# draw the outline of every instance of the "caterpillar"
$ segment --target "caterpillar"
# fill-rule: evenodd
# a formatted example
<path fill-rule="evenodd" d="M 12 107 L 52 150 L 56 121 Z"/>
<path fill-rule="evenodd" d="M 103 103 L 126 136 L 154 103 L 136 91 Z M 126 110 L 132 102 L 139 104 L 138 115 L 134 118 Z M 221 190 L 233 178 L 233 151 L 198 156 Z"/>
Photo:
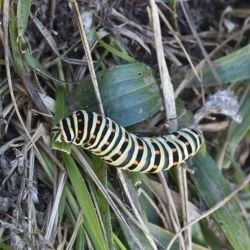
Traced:
<path fill-rule="evenodd" d="M 68 143 L 72 143 L 80 146 L 98 156 L 107 163 L 118 168 L 135 172 L 152 173 L 156 173 L 170 168 L 184 161 L 188 158 L 196 153 L 204 142 L 204 138 L 202 133 L 199 129 L 192 127 L 185 127 L 173 132 L 170 132 L 163 136 L 153 137 L 139 137 L 134 134 L 128 132 L 121 126 L 109 118 L 93 112 L 89 112 L 82 110 L 74 111 L 72 115 L 60 120 L 59 124 L 51 131 L 55 141 L 60 142 L 64 141 Z"/>

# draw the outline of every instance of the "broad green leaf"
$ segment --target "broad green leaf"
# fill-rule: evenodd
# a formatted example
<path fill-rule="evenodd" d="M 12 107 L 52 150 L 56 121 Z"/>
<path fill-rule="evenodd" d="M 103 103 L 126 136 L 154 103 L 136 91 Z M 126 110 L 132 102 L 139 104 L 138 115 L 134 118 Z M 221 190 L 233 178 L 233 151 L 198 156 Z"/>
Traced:
<path fill-rule="evenodd" d="M 149 67 L 141 63 L 134 63 L 132 64 L 121 65 L 111 69 L 97 72 L 97 76 L 102 102 L 104 106 L 105 114 L 123 126 L 128 126 L 142 121 L 150 117 L 159 111 L 162 103 L 162 99 L 160 91 L 155 79 Z M 91 83 L 90 78 L 86 78 L 79 85 L 74 88 L 73 93 L 74 99 L 77 104 L 77 109 L 85 109 L 89 111 L 98 111 L 98 108 L 93 88 Z"/>
<path fill-rule="evenodd" d="M 80 172 L 72 158 L 68 154 L 62 153 L 62 157 L 64 162 L 76 196 L 80 206 L 83 212 L 84 216 L 83 224 L 94 247 L 94 249 L 100 250 L 104 249 L 108 249 L 102 233 L 101 226 L 97 216 L 96 211 L 90 196 L 86 185 L 82 177 Z"/>
<path fill-rule="evenodd" d="M 201 196 L 205 202 L 208 208 L 210 208 L 225 198 L 231 191 L 230 187 L 228 183 L 218 168 L 213 160 L 209 155 L 199 152 L 193 157 L 193 161 L 196 167 L 195 172 L 192 177 L 198 189 Z M 235 250 L 245 250 L 249 248 L 250 244 L 250 240 L 244 220 L 242 219 L 240 211 L 241 211 L 236 199 L 232 199 L 222 207 L 218 210 L 211 214 L 223 231 L 228 240 L 231 244 Z"/>
<path fill-rule="evenodd" d="M 223 83 L 227 83 L 241 81 L 248 79 L 250 79 L 250 45 L 248 45 L 240 49 L 217 60 L 213 62 L 216 70 L 219 76 L 219 77 Z M 201 76 L 202 74 L 202 81 L 203 85 L 207 87 L 210 86 L 218 85 L 210 69 L 206 66 L 203 70 Z M 198 84 L 200 87 L 200 83 L 198 82 L 196 77 L 194 76 L 188 83 L 187 87 L 188 86 L 190 87 Z"/>
<path fill-rule="evenodd" d="M 113 119 L 121 125 L 126 126 L 132 125 L 140 122 L 154 115 L 160 110 L 162 103 L 162 98 L 160 90 L 150 68 L 144 64 L 140 63 L 134 63 L 132 64 L 127 64 L 118 66 L 112 69 L 97 72 L 97 78 L 104 108 L 106 115 Z M 74 109 L 85 109 L 85 110 L 98 112 L 98 107 L 93 86 L 89 77 L 86 78 L 78 82 L 69 82 L 67 83 L 57 79 L 48 72 L 46 68 L 42 65 L 30 54 L 26 54 L 25 57 L 26 63 L 31 67 L 45 76 L 55 81 L 67 84 L 74 84 L 73 89 L 73 93 L 69 97 L 69 101 L 74 103 Z M 60 98 L 61 101 L 66 100 Z M 75 98 L 72 100 L 72 96 Z"/>

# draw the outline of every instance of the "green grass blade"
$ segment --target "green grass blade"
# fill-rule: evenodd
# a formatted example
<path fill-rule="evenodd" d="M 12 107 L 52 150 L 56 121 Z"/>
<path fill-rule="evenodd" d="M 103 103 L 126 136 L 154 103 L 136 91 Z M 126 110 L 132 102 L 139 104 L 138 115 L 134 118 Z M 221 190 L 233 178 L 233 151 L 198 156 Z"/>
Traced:
<path fill-rule="evenodd" d="M 216 232 L 208 227 L 206 220 L 205 222 L 201 221 L 200 223 L 203 234 L 205 239 L 207 243 L 210 247 L 211 249 L 216 250 L 221 250 L 221 244 L 219 239 L 220 238 L 216 236 Z"/>
<path fill-rule="evenodd" d="M 29 16 L 31 3 L 31 0 L 18 0 L 17 7 L 17 21 L 18 35 L 19 37 L 23 37 L 24 33 L 26 30 Z"/>
<path fill-rule="evenodd" d="M 119 238 L 114 234 L 113 235 L 113 239 L 116 245 L 116 249 L 125 250 L 127 250 L 126 246 L 125 246 Z"/>
<path fill-rule="evenodd" d="M 67 109 L 65 102 L 66 98 L 66 94 L 65 87 L 63 86 L 61 86 L 57 88 L 56 97 L 56 110 L 54 120 L 54 125 L 56 125 L 59 121 L 62 117 L 63 118 L 68 115 L 68 107 Z M 52 141 L 52 149 L 56 149 L 67 153 L 70 154 L 71 150 L 71 145 L 69 144 L 64 142 L 60 143 L 56 142 L 53 140 Z"/>
<path fill-rule="evenodd" d="M 250 45 L 248 45 L 244 47 L 213 62 L 215 66 L 215 68 L 222 82 L 222 83 L 226 83 L 242 81 L 248 79 L 250 79 Z M 211 71 L 208 67 L 205 67 L 202 72 L 202 77 L 203 75 L 202 81 L 203 85 L 207 87 L 210 86 L 214 86 L 218 84 L 215 80 L 213 75 Z M 200 84 L 196 77 L 195 76 L 189 81 L 187 86 L 191 87 L 194 86 L 200 86 Z"/>
<path fill-rule="evenodd" d="M 209 208 L 213 206 L 219 202 L 231 192 L 230 187 L 228 183 L 218 168 L 213 160 L 209 155 L 205 154 L 199 152 L 196 156 L 193 157 L 193 161 L 196 167 L 195 172 L 192 177 L 198 189 L 201 196 Z M 250 244 L 250 240 L 244 220 L 242 219 L 239 206 L 235 199 L 233 199 L 230 201 L 221 208 L 213 213 L 212 215 L 215 220 L 223 231 L 228 240 L 231 244 L 235 250 L 245 250 L 249 248 Z"/>
<path fill-rule="evenodd" d="M 240 112 L 243 118 L 242 122 L 240 124 L 236 123 L 233 125 L 230 131 L 229 138 L 229 146 L 228 151 L 229 151 L 231 155 L 233 155 L 238 146 L 240 142 L 246 134 L 250 129 L 250 99 L 248 94 L 240 109 Z"/>
<path fill-rule="evenodd" d="M 113 235 L 111 222 L 111 218 L 109 206 L 107 199 L 105 198 L 99 189 L 97 189 L 97 190 L 93 188 L 93 190 L 96 190 L 95 194 L 100 212 L 105 230 L 105 233 L 108 245 L 110 250 L 111 250 L 115 249 L 112 235 Z M 93 169 L 95 172 L 98 178 L 101 182 L 106 189 L 107 187 L 107 166 L 104 162 L 100 160 L 100 158 L 96 156 L 92 156 L 92 163 Z"/>
<path fill-rule="evenodd" d="M 18 44 L 17 39 L 17 29 L 16 24 L 17 26 L 16 19 L 16 18 L 14 14 L 14 11 L 11 7 L 10 9 L 9 16 L 10 14 L 9 23 L 9 29 L 11 48 L 12 56 L 14 63 L 16 72 L 20 75 L 24 68 L 22 58 L 20 53 Z"/>
<path fill-rule="evenodd" d="M 42 75 L 42 76 L 47 78 L 53 81 L 54 81 L 66 84 L 67 83 L 55 77 L 50 73 L 49 72 L 46 67 L 39 62 L 33 55 L 27 52 L 24 55 L 24 59 L 26 64 L 34 70 L 36 70 L 38 74 Z"/>
<path fill-rule="evenodd" d="M 93 245 L 97 250 L 102 249 L 108 249 L 105 242 L 101 228 L 101 226 L 95 211 L 95 208 L 91 199 L 89 192 L 85 183 L 78 169 L 73 160 L 69 155 L 65 154 L 62 153 L 63 160 L 64 162 L 76 196 L 84 215 L 84 222 L 83 220 L 84 227 L 87 232 L 90 239 Z"/>
<path fill-rule="evenodd" d="M 76 223 L 76 219 L 79 213 L 79 207 L 78 205 L 75 197 L 70 190 L 70 189 L 67 184 L 65 190 L 67 202 L 65 206 L 65 215 L 74 227 Z M 76 249 L 84 249 L 85 241 L 86 241 L 85 232 L 82 225 L 81 227 L 80 227 L 80 228 L 77 236 L 75 246 L 76 244 Z"/>
<path fill-rule="evenodd" d="M 3 243 L 0 243 L 0 249 L 3 250 L 12 250 L 13 248 Z"/>
<path fill-rule="evenodd" d="M 76 248 L 74 249 L 79 250 L 85 249 L 84 248 L 84 243 L 85 237 L 83 228 L 81 227 L 78 233 L 76 241 Z"/>
<path fill-rule="evenodd" d="M 126 51 L 123 50 L 123 51 L 118 50 L 112 46 L 108 44 L 101 39 L 99 37 L 96 33 L 95 36 L 95 37 L 102 47 L 103 47 L 108 51 L 114 55 L 115 55 L 126 61 L 131 63 L 135 62 L 135 59 L 129 56 L 126 52 Z"/>
<path fill-rule="evenodd" d="M 130 198 L 135 207 L 132 209 L 134 216 L 133 216 L 135 220 L 137 220 L 140 225 L 140 226 L 136 225 L 131 219 L 131 218 L 127 215 L 131 213 L 131 211 L 124 212 L 127 210 L 126 204 L 121 204 L 124 197 L 120 197 L 120 202 L 116 202 L 121 205 L 121 209 L 124 213 L 124 217 L 126 218 L 127 223 L 132 231 L 134 236 L 132 239 L 131 234 L 131 232 L 129 232 L 128 228 L 124 226 L 124 223 L 120 220 L 119 222 L 123 232 L 124 236 L 129 247 L 129 249 L 149 249 L 147 250 L 155 249 L 152 243 L 153 239 L 152 240 L 152 235 L 148 234 L 148 230 L 146 227 L 148 220 L 145 215 L 144 213 L 144 209 L 139 205 L 141 205 L 138 199 L 138 195 L 134 186 L 132 182 L 129 177 L 125 174 L 124 176 L 124 180 L 127 184 L 127 188 L 128 188 L 127 192 L 130 194 Z M 114 186 L 109 185 L 110 188 L 117 198 L 121 195 L 120 194 L 119 189 L 118 191 L 115 185 L 112 185 Z M 138 214 L 137 216 L 135 210 L 136 208 L 137 212 L 141 218 L 141 219 L 138 218 Z M 137 240 L 139 241 L 141 246 L 139 247 Z M 143 246 L 143 248 L 140 247 Z"/>
<path fill-rule="evenodd" d="M 174 235 L 175 234 L 171 233 L 165 229 L 157 225 L 152 223 L 148 223 L 148 227 L 150 231 L 161 245 L 162 246 L 167 247 L 167 246 L 171 240 Z M 208 250 L 209 248 L 196 244 L 193 243 L 192 245 L 192 249 L 195 250 Z M 171 250 L 178 250 L 180 249 L 178 243 L 176 242 L 172 245 Z M 163 247 L 159 247 L 159 249 L 164 249 Z"/>

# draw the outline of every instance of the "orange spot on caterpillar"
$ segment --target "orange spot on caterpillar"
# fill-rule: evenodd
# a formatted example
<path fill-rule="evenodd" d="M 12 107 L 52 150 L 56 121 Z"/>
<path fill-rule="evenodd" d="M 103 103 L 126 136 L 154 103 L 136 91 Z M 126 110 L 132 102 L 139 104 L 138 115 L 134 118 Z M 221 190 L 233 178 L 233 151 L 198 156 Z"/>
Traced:
<path fill-rule="evenodd" d="M 156 169 L 155 170 L 159 167 L 157 165 L 153 165 L 152 169 Z"/>
<path fill-rule="evenodd" d="M 140 163 L 138 161 L 134 161 L 133 165 L 138 165 Z"/>
<path fill-rule="evenodd" d="M 125 141 L 126 142 L 130 141 L 126 138 Z"/>
<path fill-rule="evenodd" d="M 96 124 L 100 124 L 101 123 L 100 120 L 97 119 Z"/>
<path fill-rule="evenodd" d="M 105 141 L 105 145 L 109 145 L 111 144 L 107 141 L 106 143 Z"/>
<path fill-rule="evenodd" d="M 188 145 L 191 144 L 187 141 L 186 140 L 185 145 Z"/>
<path fill-rule="evenodd" d="M 170 149 L 173 151 L 171 152 L 176 152 L 178 150 L 175 148 Z"/>
<path fill-rule="evenodd" d="M 80 122 L 82 122 L 82 119 L 77 120 Z"/>
<path fill-rule="evenodd" d="M 142 146 L 138 146 L 138 150 L 143 150 L 144 147 Z"/>
<path fill-rule="evenodd" d="M 155 152 L 156 155 L 159 155 L 160 153 L 159 149 L 158 151 L 157 149 Z"/>
<path fill-rule="evenodd" d="M 94 139 L 97 137 L 94 135 L 92 135 L 91 138 Z"/>
<path fill-rule="evenodd" d="M 120 151 L 117 152 L 118 155 L 122 155 L 122 152 Z"/>
<path fill-rule="evenodd" d="M 78 134 L 81 134 L 84 133 L 80 130 L 79 129 Z"/>

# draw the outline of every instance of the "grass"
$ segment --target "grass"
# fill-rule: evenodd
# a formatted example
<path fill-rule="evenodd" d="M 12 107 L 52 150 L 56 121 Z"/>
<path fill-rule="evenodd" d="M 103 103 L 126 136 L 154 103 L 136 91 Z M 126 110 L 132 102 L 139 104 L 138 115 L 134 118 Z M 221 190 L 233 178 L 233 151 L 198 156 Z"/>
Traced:
<path fill-rule="evenodd" d="M 3 49 L 1 61 L 0 107 L 0 249 L 12 249 L 17 241 L 23 249 L 194 249 L 247 249 L 250 244 L 249 231 L 249 139 L 249 47 L 245 41 L 246 26 L 240 26 L 247 18 L 237 5 L 233 6 L 231 16 L 222 16 L 236 25 L 232 32 L 215 25 L 213 30 L 203 29 L 202 17 L 200 26 L 193 25 L 193 21 L 201 13 L 206 14 L 202 6 L 191 7 L 172 0 L 170 7 L 162 3 L 156 6 L 153 0 L 149 3 L 149 11 L 146 16 L 146 6 L 135 5 L 133 9 L 126 4 L 118 6 L 115 2 L 109 12 L 104 7 L 93 13 L 92 8 L 81 9 L 82 20 L 76 2 L 71 0 L 71 10 L 67 2 L 53 6 L 49 12 L 39 7 L 39 1 L 35 1 L 37 13 L 31 7 L 31 1 L 19 0 L 16 5 L 3 0 L 2 6 L 3 18 L 0 36 Z M 104 113 L 129 130 L 154 130 L 155 126 L 169 119 L 170 129 L 174 129 L 181 120 L 187 121 L 202 107 L 206 107 L 206 100 L 220 89 L 231 91 L 237 98 L 239 106 L 238 116 L 242 116 L 242 122 L 237 124 L 235 115 L 222 97 L 213 106 L 225 107 L 223 111 L 216 108 L 209 113 L 214 119 L 203 118 L 199 124 L 206 138 L 206 144 L 199 153 L 185 164 L 195 170 L 191 175 L 182 166 L 157 175 L 124 172 L 106 165 L 98 158 L 78 147 L 52 142 L 51 129 L 59 120 L 78 108 Z M 208 17 L 207 21 L 212 27 L 223 13 L 221 7 L 210 13 L 213 22 Z M 185 105 L 189 111 L 180 119 L 170 120 L 180 114 Z M 207 5 L 214 7 L 212 1 L 207 1 Z M 159 23 L 157 7 L 162 19 Z M 80 24 L 83 20 L 85 27 Z"/>

